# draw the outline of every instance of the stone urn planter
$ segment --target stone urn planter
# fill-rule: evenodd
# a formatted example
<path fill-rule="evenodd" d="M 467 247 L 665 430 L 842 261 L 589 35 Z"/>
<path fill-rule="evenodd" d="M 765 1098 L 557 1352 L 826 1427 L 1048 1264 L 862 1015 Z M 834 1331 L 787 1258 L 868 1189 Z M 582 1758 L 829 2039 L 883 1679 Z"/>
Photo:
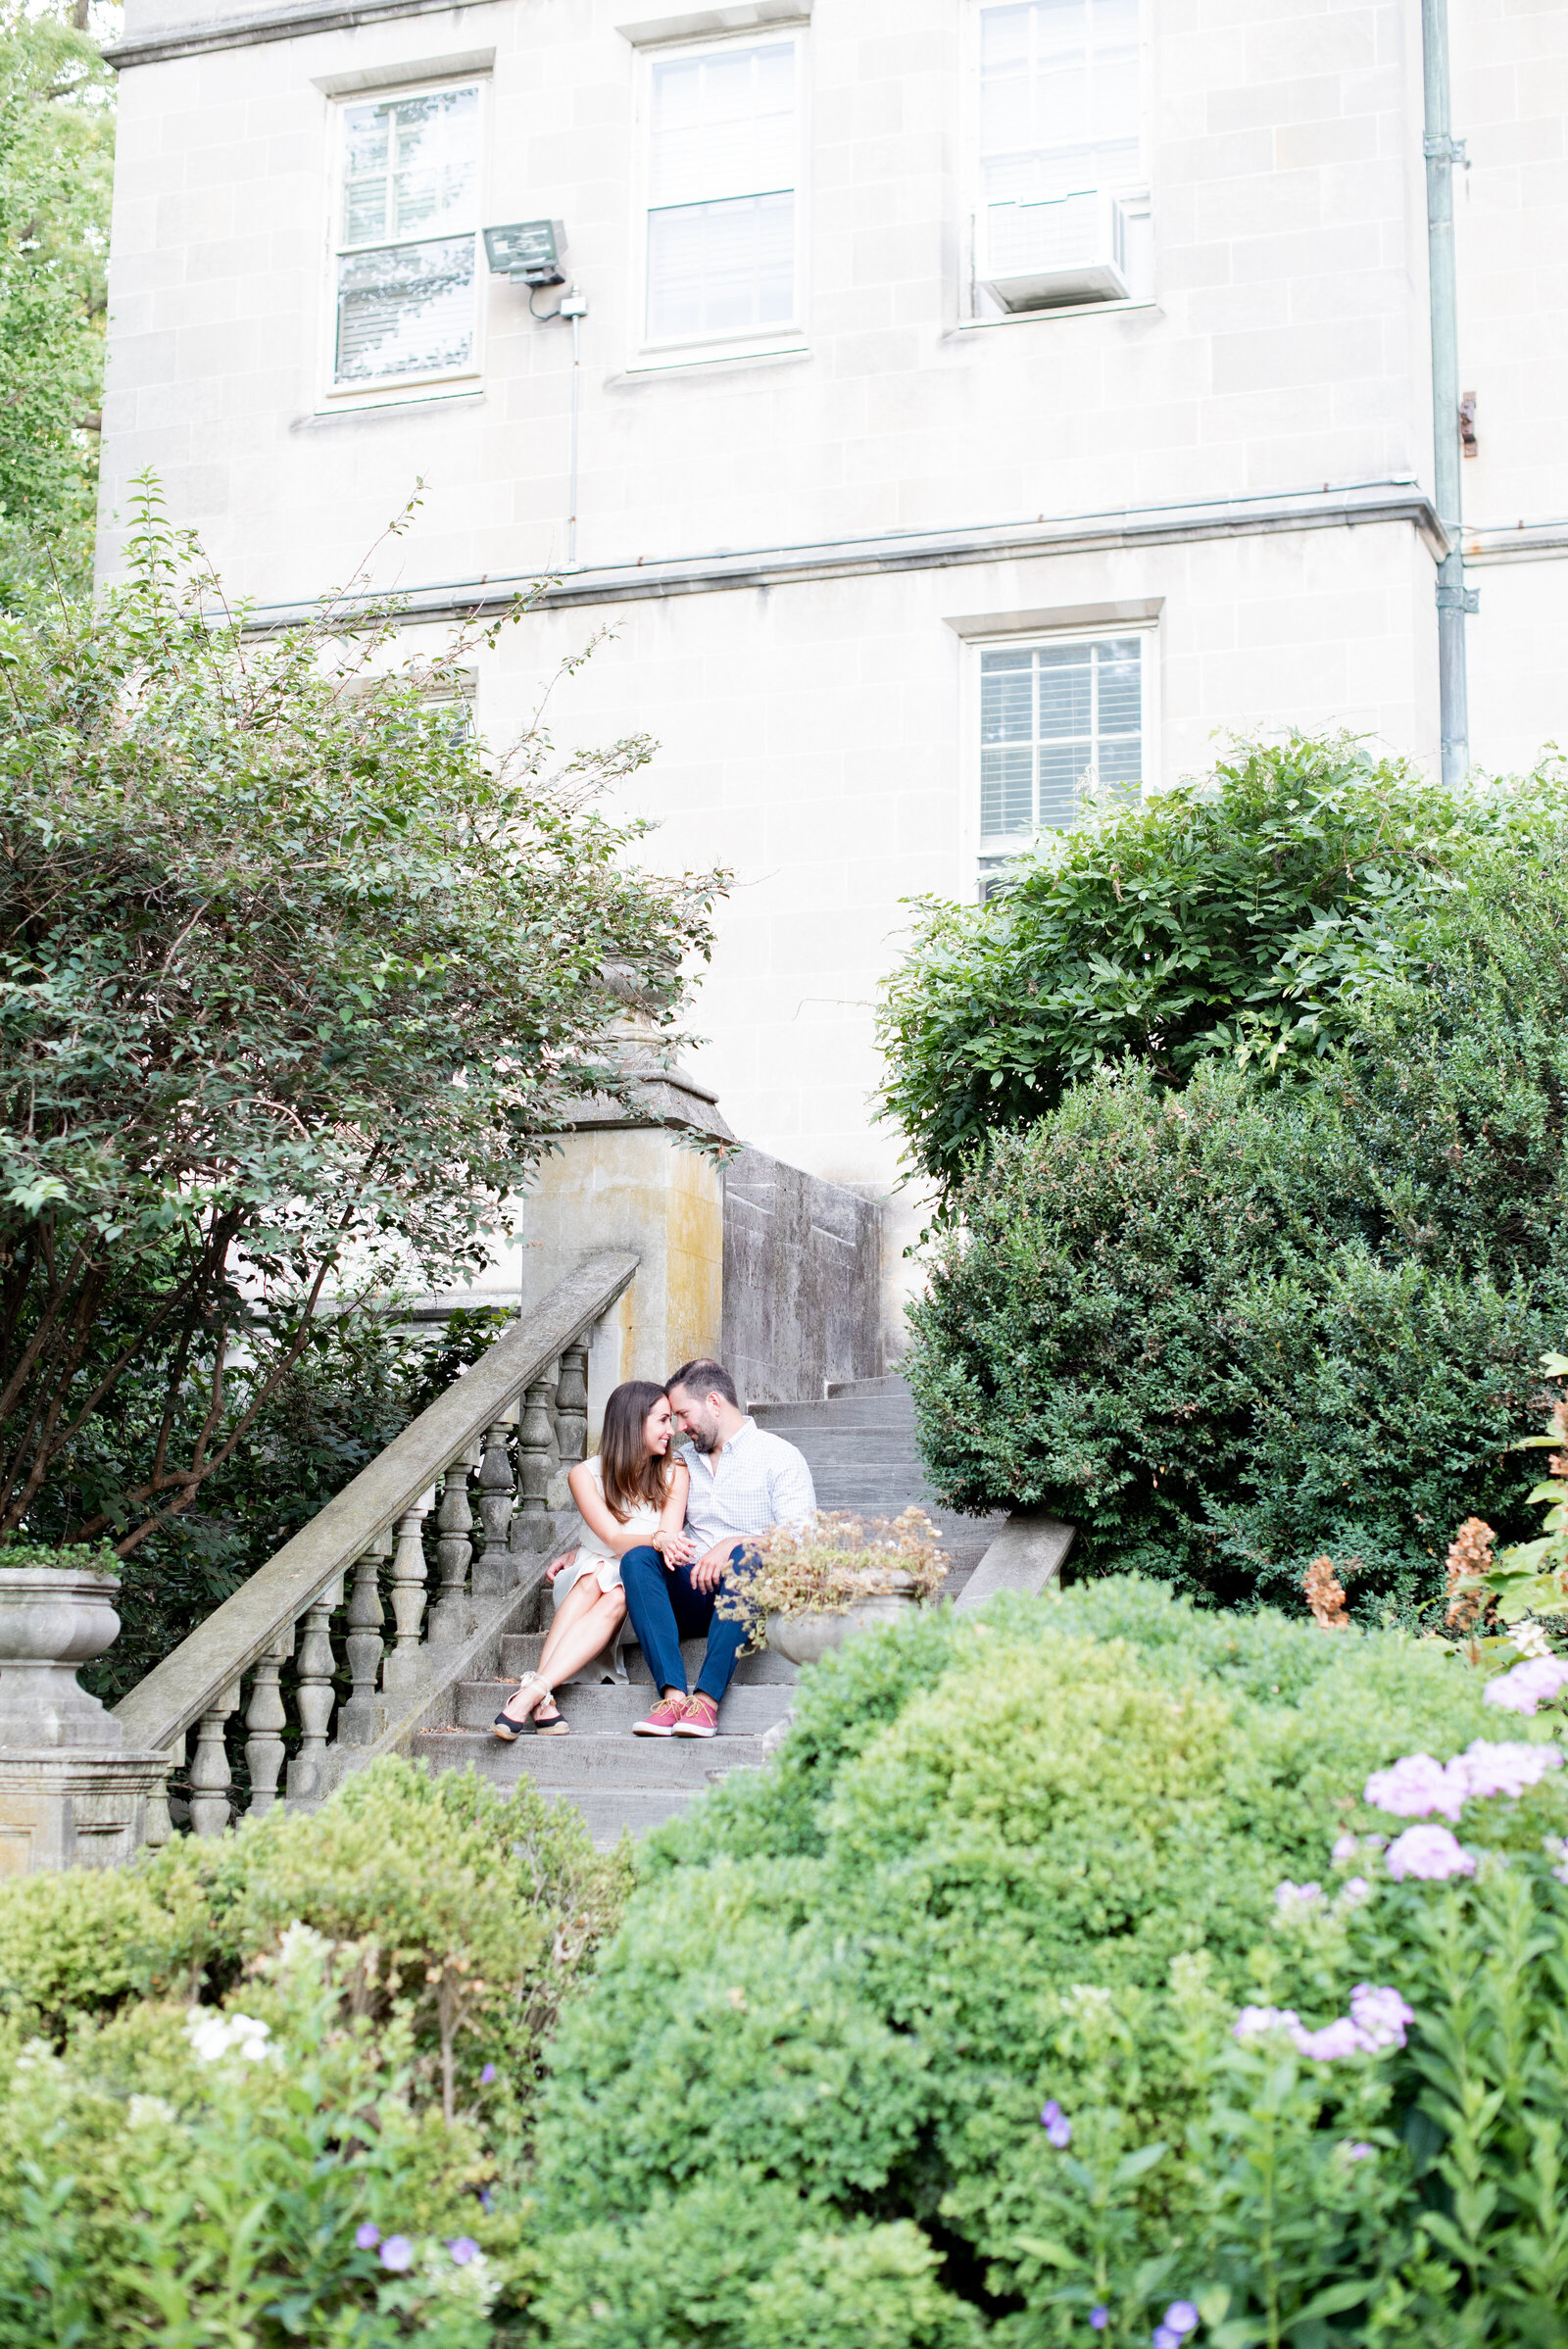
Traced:
<path fill-rule="evenodd" d="M 116 1604 L 121 1581 L 109 1573 L 0 1567 L 0 1744 L 9 1747 L 86 1747 L 118 1749 L 123 1745 L 123 1731 L 100 1701 L 77 1686 L 76 1670 L 109 1649 L 122 1628 Z"/>
<path fill-rule="evenodd" d="M 881 1625 L 901 1621 L 916 1611 L 918 1603 L 912 1576 L 896 1573 L 875 1577 L 880 1587 L 842 1611 L 816 1611 L 794 1614 L 770 1613 L 767 1618 L 766 1640 L 768 1647 L 799 1667 L 814 1664 L 858 1634 Z"/>
<path fill-rule="evenodd" d="M 149 1797 L 161 1789 L 170 1765 L 169 1755 L 128 1750 L 119 1720 L 76 1683 L 76 1669 L 104 1652 L 119 1635 L 119 1578 L 112 1573 L 45 1568 L 0 1568 L 0 1877 L 77 1865 L 102 1867 L 125 1862 L 145 1840 Z"/>

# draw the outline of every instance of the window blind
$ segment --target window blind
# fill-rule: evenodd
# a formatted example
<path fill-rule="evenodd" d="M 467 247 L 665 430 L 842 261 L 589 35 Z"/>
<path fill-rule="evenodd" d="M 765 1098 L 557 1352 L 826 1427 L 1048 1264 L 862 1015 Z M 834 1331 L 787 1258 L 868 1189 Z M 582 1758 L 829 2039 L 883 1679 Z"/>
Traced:
<path fill-rule="evenodd" d="M 431 91 L 402 99 L 345 108 L 341 230 L 337 266 L 334 380 L 339 385 L 459 370 L 473 360 L 475 328 L 478 91 L 471 86 Z"/>
<path fill-rule="evenodd" d="M 795 312 L 796 58 L 794 42 L 788 40 L 655 62 L 652 73 L 647 254 L 647 335 L 650 342 L 677 342 L 779 330 L 792 324 Z"/>
<path fill-rule="evenodd" d="M 1027 839 L 1036 831 L 1074 822 L 1087 797 L 1135 800 L 1141 791 L 1143 752 L 1141 640 L 1136 637 L 993 649 L 981 656 L 981 845 Z"/>
<path fill-rule="evenodd" d="M 1082 189 L 1116 188 L 1138 182 L 1141 175 L 1139 0 L 1022 0 L 1022 4 L 984 8 L 980 20 L 980 138 L 983 198 L 988 203 L 1048 198 Z"/>

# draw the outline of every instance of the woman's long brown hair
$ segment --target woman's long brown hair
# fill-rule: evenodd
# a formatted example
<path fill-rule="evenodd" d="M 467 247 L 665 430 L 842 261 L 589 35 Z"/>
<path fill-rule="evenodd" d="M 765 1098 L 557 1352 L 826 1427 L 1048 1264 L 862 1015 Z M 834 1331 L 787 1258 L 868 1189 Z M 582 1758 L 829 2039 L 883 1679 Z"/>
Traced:
<path fill-rule="evenodd" d="M 612 1391 L 606 1407 L 599 1456 L 604 1496 L 611 1514 L 624 1524 L 641 1504 L 662 1508 L 667 1494 L 672 1473 L 671 1455 L 656 1456 L 647 1451 L 643 1435 L 645 1421 L 656 1404 L 664 1399 L 664 1389 L 651 1381 L 637 1380 L 624 1383 Z"/>

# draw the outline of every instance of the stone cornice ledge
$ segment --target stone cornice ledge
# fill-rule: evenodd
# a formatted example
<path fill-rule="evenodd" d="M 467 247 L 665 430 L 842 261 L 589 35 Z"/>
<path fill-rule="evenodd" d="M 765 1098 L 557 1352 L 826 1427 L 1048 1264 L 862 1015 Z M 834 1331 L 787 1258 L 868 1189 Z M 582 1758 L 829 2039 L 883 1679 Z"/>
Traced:
<path fill-rule="evenodd" d="M 554 578 L 534 595 L 535 609 L 564 609 L 1029 559 L 1317 529 L 1402 523 L 1417 530 L 1436 558 L 1447 548 L 1429 494 L 1413 482 L 1391 481 L 1048 519 L 966 531 L 891 533 L 885 536 L 601 566 Z M 435 621 L 504 610 L 536 585 L 530 577 L 514 575 L 446 582 L 409 590 L 401 601 L 409 622 Z M 319 608 L 303 601 L 251 606 L 249 627 L 262 634 L 311 622 Z"/>
<path fill-rule="evenodd" d="M 445 13 L 461 8 L 489 4 L 489 0 L 337 0 L 335 5 L 313 0 L 309 5 L 160 28 L 105 46 L 102 53 L 107 63 L 119 70 L 201 54 L 347 29 L 385 20 Z"/>

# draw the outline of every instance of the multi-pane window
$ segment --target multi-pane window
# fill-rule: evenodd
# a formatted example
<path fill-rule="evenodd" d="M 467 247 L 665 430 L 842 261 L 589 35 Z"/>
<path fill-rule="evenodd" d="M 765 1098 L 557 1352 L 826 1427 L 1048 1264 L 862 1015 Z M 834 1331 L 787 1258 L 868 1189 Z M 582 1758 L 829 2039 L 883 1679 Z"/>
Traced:
<path fill-rule="evenodd" d="M 796 318 L 797 43 L 781 38 L 752 46 L 655 58 L 651 77 L 646 336 L 651 345 L 772 335 L 792 327 Z"/>
<path fill-rule="evenodd" d="M 1143 774 L 1142 639 L 1136 635 L 1102 640 L 1072 640 L 991 649 L 981 653 L 980 831 L 982 855 L 1024 843 L 1039 830 L 1071 824 L 1086 805 L 1139 797 Z"/>
<path fill-rule="evenodd" d="M 479 91 L 470 84 L 344 106 L 339 241 L 337 250 L 333 381 L 336 387 L 372 385 L 394 379 L 465 372 L 473 366 L 476 336 Z"/>
<path fill-rule="evenodd" d="M 980 17 L 980 156 L 983 203 L 1038 201 L 1080 190 L 1126 188 L 1140 179 L 1139 0 L 1021 0 L 1021 4 L 981 8 Z"/>

